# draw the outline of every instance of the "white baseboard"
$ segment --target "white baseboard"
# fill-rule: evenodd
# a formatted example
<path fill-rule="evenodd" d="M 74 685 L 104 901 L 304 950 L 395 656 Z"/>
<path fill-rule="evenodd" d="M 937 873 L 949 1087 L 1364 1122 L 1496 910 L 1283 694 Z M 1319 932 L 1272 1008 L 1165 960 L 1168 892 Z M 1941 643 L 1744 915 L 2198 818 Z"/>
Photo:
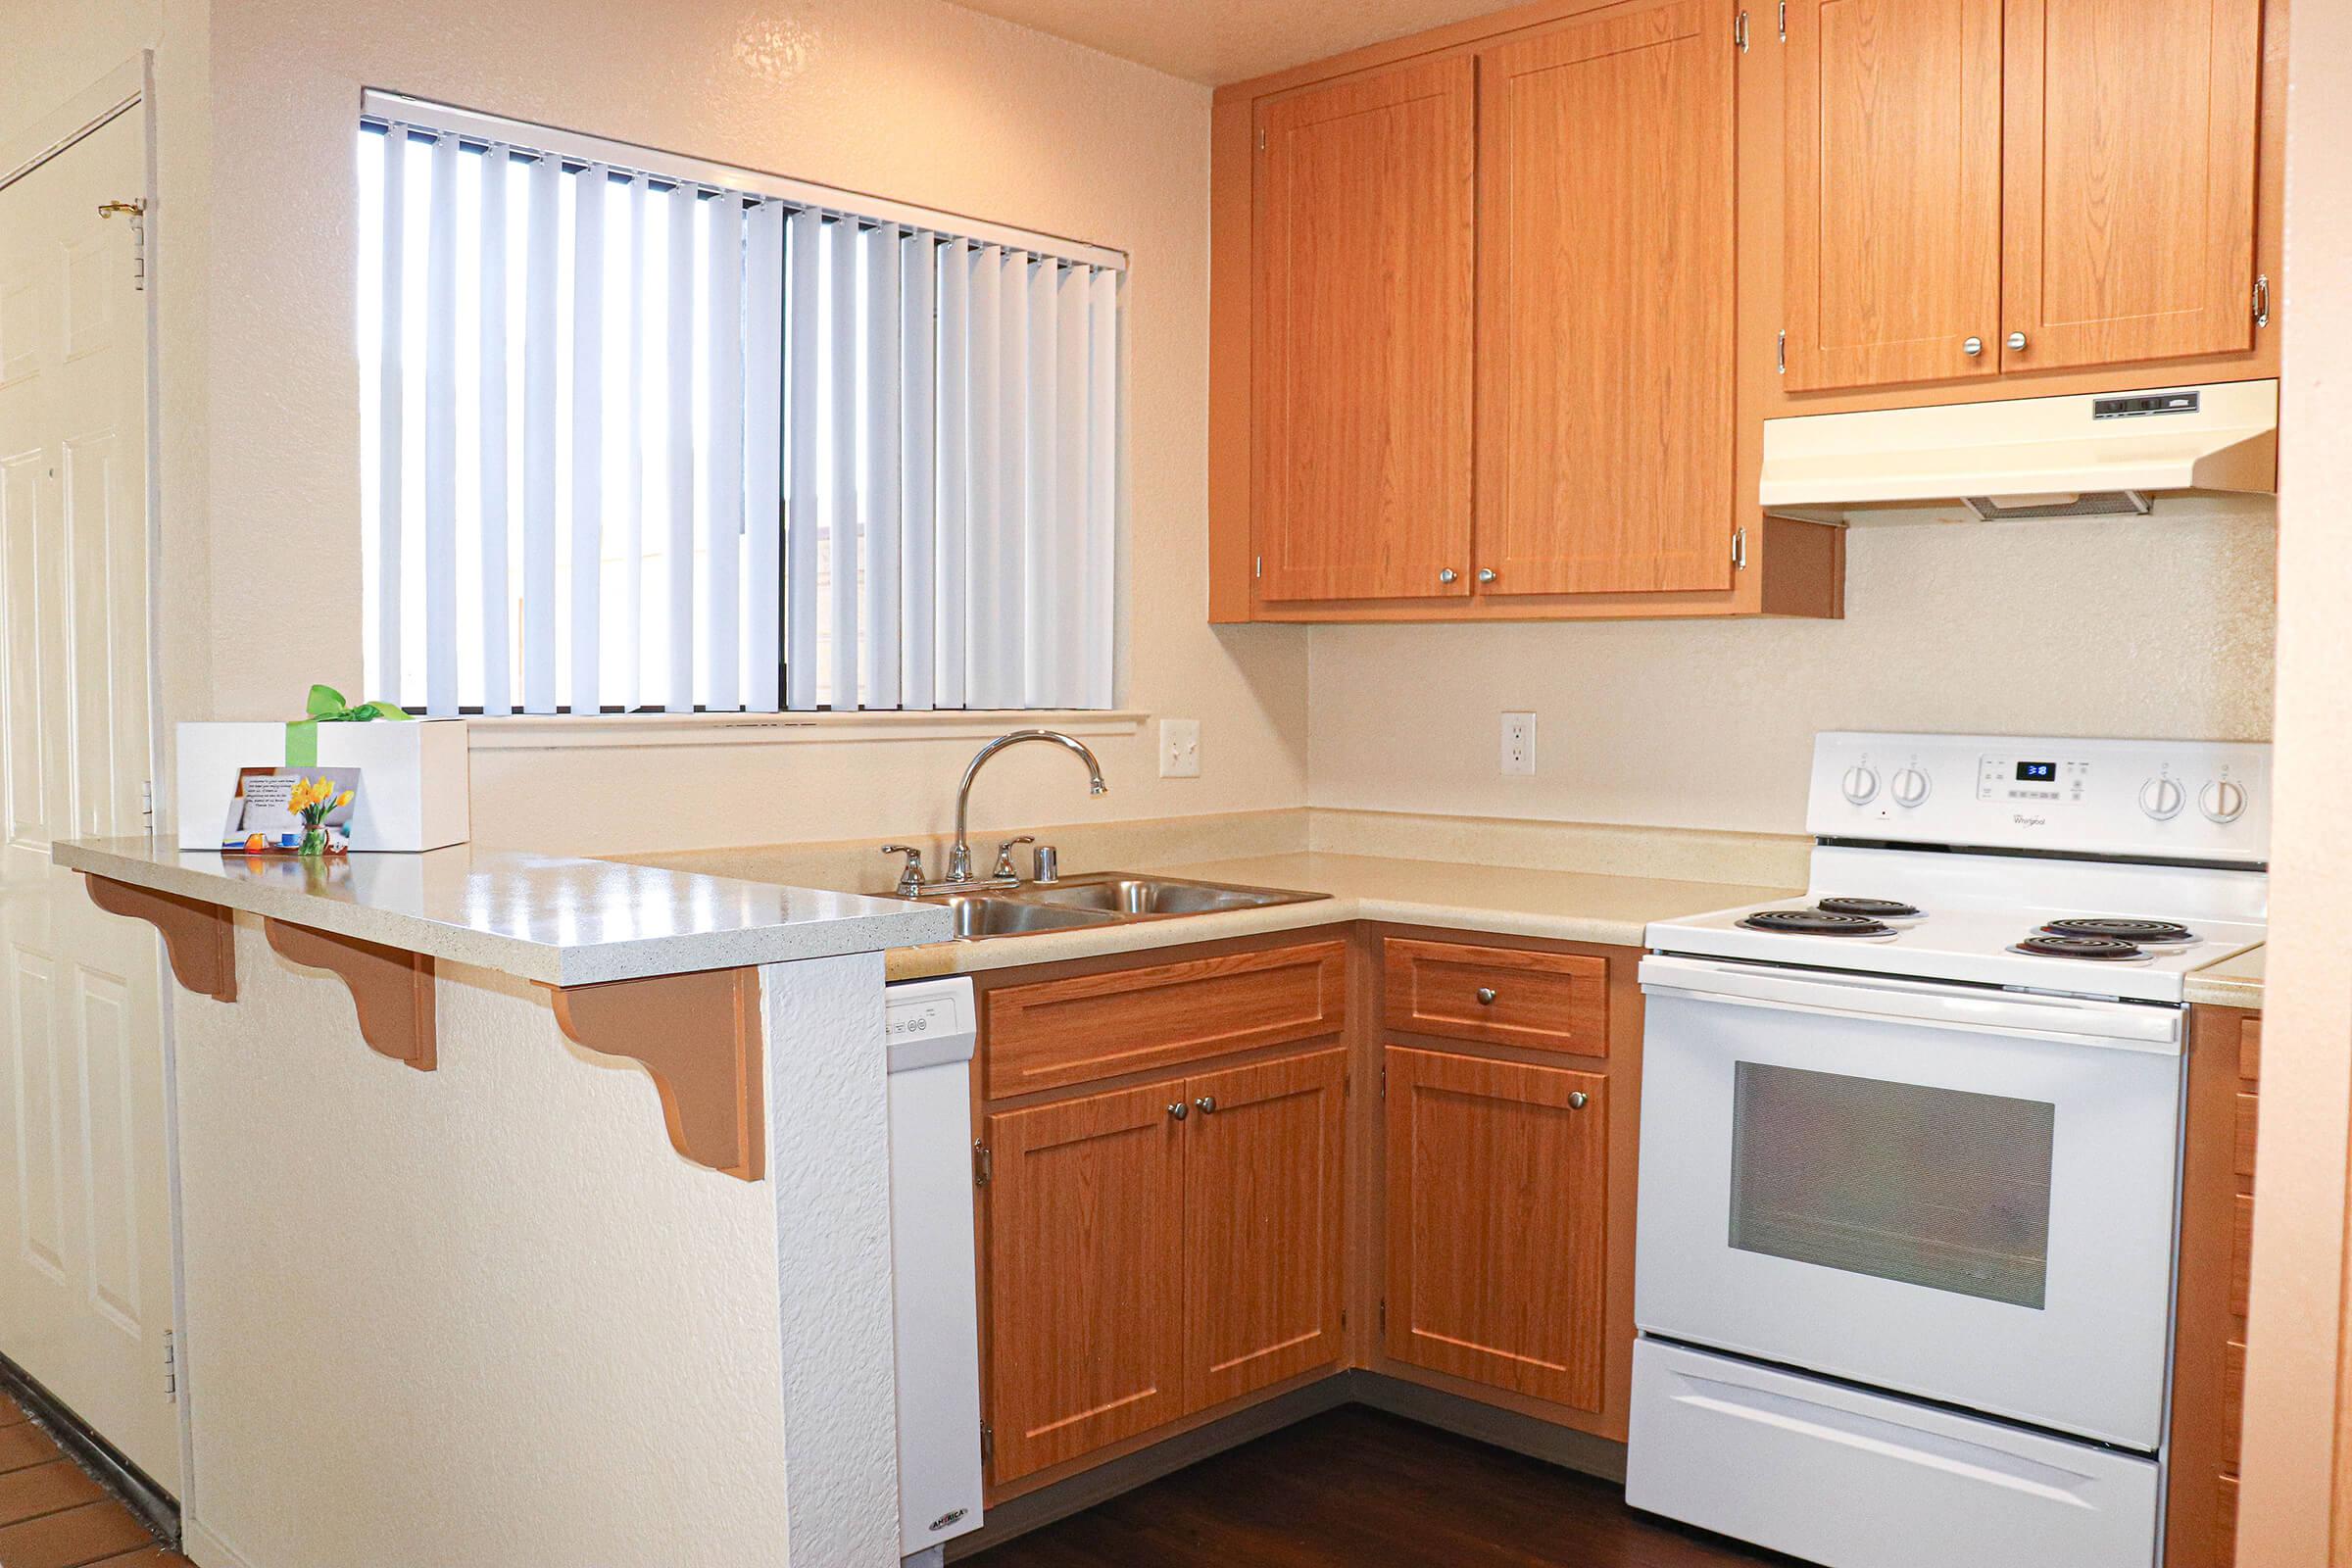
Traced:
<path fill-rule="evenodd" d="M 183 1513 L 181 1553 L 201 1568 L 257 1568 L 248 1559 L 208 1528 L 198 1519 Z"/>

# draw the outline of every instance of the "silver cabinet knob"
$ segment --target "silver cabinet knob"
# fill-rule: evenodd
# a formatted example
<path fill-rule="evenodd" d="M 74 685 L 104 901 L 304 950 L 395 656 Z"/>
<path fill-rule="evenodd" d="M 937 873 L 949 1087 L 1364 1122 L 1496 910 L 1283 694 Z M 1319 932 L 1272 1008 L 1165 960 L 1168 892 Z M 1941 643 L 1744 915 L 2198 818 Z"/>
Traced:
<path fill-rule="evenodd" d="M 1204 1114 L 1212 1114 L 1216 1109 L 1216 1102 L 1213 1096 L 1202 1096 L 1196 1099 L 1195 1105 Z"/>
<path fill-rule="evenodd" d="M 2022 331 L 2012 331 L 2006 337 L 2006 347 L 2011 351 L 2024 351 L 2028 345 L 2028 335 Z"/>
<path fill-rule="evenodd" d="M 1964 340 L 1962 347 L 1964 354 L 1970 357 L 1977 357 L 1983 352 L 1984 344 L 1982 338 L 1972 335 Z"/>
<path fill-rule="evenodd" d="M 1568 1098 L 1570 1108 L 1578 1110 L 1585 1108 L 1589 1102 L 1589 1096 L 1582 1091 L 1572 1092 Z"/>
<path fill-rule="evenodd" d="M 1461 582 L 1462 574 L 1449 566 L 1443 566 L 1438 569 L 1438 582 Z"/>
<path fill-rule="evenodd" d="M 1491 584 L 1498 579 L 1498 573 L 1493 568 L 1481 568 L 1477 574 L 1479 582 Z"/>
<path fill-rule="evenodd" d="M 1179 1121 L 1185 1120 L 1189 1113 L 1189 1107 L 1181 1101 L 1169 1102 L 1166 1108 L 1167 1114 L 1173 1119 Z"/>
<path fill-rule="evenodd" d="M 1493 1005 L 1498 999 L 1498 993 L 1494 988 L 1481 987 L 1475 993 L 1477 1002 L 1482 1005 Z"/>

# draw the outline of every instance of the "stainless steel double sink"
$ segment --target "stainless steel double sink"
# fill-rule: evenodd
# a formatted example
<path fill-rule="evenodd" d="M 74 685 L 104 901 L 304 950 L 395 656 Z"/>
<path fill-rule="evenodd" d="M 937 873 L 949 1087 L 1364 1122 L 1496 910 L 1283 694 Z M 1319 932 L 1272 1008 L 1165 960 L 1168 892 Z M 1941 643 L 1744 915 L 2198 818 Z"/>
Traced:
<path fill-rule="evenodd" d="M 957 941 L 1103 927 L 1194 915 L 1302 903 L 1328 898 L 1326 894 L 1270 889 L 1117 871 L 1073 876 L 1049 883 L 931 897 L 926 901 L 941 904 L 951 910 Z"/>

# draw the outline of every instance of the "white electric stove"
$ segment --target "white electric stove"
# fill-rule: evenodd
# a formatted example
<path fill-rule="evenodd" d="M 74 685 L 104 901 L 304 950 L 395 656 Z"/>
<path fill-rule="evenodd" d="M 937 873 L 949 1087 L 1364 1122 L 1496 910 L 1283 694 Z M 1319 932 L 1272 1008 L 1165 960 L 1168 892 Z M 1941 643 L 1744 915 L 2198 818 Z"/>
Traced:
<path fill-rule="evenodd" d="M 2262 942 L 2267 908 L 2268 748 L 2250 745 L 1847 733 L 1818 737 L 1807 815 L 1816 844 L 1804 897 L 1652 924 L 1641 974 L 1646 999 L 1630 1502 L 1836 1567 L 2150 1568 L 2159 1550 L 2188 974 Z"/>

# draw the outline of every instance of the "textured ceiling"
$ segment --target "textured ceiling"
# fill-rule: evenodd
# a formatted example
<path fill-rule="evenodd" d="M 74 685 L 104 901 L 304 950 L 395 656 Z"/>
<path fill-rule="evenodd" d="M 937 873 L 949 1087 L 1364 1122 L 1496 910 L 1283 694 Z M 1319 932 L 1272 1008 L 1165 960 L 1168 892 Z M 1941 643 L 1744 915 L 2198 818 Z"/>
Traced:
<path fill-rule="evenodd" d="M 1214 84 L 1247 78 L 1436 25 L 1493 12 L 1503 0 L 956 0 L 966 7 L 1150 66 L 1178 76 Z"/>

